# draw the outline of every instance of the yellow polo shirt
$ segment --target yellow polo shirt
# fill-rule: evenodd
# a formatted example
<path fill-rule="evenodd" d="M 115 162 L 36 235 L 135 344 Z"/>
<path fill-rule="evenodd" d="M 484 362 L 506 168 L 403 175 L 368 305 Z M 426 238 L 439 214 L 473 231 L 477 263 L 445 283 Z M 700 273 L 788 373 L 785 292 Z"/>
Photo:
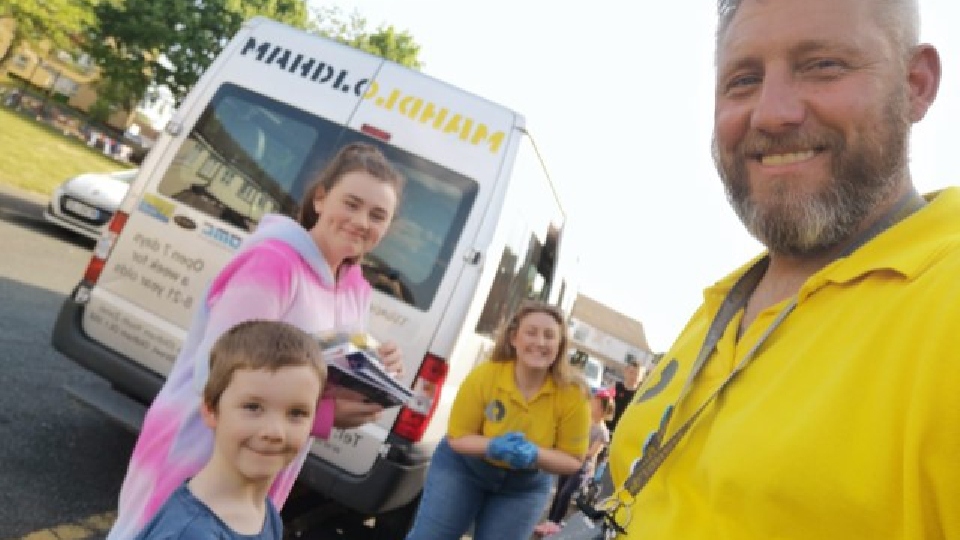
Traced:
<path fill-rule="evenodd" d="M 585 456 L 589 438 L 589 401 L 583 389 L 573 383 L 560 388 L 552 377 L 548 377 L 538 393 L 528 401 L 517 388 L 514 376 L 515 361 L 487 361 L 476 366 L 461 384 L 451 410 L 447 434 L 451 438 L 477 434 L 492 438 L 514 431 L 522 431 L 528 440 L 543 448 L 554 448 L 575 456 Z"/>
<path fill-rule="evenodd" d="M 797 307 L 770 336 L 753 361 L 702 414 L 635 501 L 626 539 L 846 540 L 855 539 L 929 539 L 960 538 L 960 189 L 951 188 L 927 198 L 931 204 L 884 232 L 845 259 L 838 260 L 811 276 L 799 290 Z M 714 315 L 731 287 L 749 264 L 705 291 L 704 301 L 675 343 L 641 387 L 619 423 L 611 447 L 611 470 L 616 484 L 621 486 L 647 435 L 656 428 L 665 407 L 677 400 Z M 667 431 L 668 438 L 712 393 L 783 308 L 785 302 L 761 313 L 738 341 L 734 338 L 741 314 L 737 314 L 684 401 L 679 404 Z"/>

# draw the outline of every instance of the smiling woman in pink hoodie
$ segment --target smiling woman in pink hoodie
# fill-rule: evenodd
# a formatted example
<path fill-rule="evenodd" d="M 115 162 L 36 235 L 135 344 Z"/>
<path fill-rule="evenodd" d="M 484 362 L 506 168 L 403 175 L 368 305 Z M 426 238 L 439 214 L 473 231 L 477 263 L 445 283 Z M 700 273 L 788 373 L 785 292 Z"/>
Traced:
<path fill-rule="evenodd" d="M 380 242 L 393 219 L 402 194 L 403 177 L 374 146 L 356 143 L 344 147 L 326 166 L 304 198 L 298 222 L 281 214 L 264 216 L 257 229 L 211 283 L 170 374 L 147 413 L 121 489 L 117 520 L 108 537 L 113 540 L 133 539 L 174 490 L 201 468 L 212 452 L 212 433 L 203 423 L 199 413 L 201 392 L 208 376 L 209 351 L 221 333 L 243 321 L 261 319 L 285 321 L 311 333 L 348 329 L 352 331 L 365 328 L 372 289 L 362 275 L 358 260 Z M 362 401 L 357 394 L 329 385 L 320 402 L 311 434 L 326 439 L 333 427 L 354 427 L 375 419 L 382 407 Z M 269 492 L 275 507 L 282 507 L 310 449 L 308 443 L 293 462 L 278 475 Z M 400 352 L 393 343 L 384 343 L 378 351 L 388 370 L 399 371 L 402 365 Z"/>

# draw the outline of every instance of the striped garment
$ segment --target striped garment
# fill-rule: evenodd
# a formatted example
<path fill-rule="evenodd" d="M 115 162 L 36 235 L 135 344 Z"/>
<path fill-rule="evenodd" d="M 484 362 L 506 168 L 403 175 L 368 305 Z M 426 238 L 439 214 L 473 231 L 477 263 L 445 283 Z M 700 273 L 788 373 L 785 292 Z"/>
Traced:
<path fill-rule="evenodd" d="M 296 222 L 286 216 L 270 215 L 264 217 L 259 227 L 215 278 L 207 291 L 205 303 L 195 315 L 179 355 L 167 380 L 149 409 L 132 455 L 119 497 L 118 516 L 107 540 L 130 540 L 144 527 L 176 488 L 199 471 L 212 453 L 213 433 L 203 424 L 199 412 L 201 392 L 209 373 L 209 350 L 223 332 L 240 322 L 253 319 L 282 320 L 312 333 L 334 330 L 358 331 L 366 327 L 371 289 L 357 266 L 346 268 L 335 287 L 331 271 L 310 235 Z M 294 461 L 276 476 L 269 495 L 277 508 L 281 509 L 310 449 L 307 443 Z M 333 402 L 322 398 L 313 432 L 315 436 L 327 437 L 333 424 Z"/>

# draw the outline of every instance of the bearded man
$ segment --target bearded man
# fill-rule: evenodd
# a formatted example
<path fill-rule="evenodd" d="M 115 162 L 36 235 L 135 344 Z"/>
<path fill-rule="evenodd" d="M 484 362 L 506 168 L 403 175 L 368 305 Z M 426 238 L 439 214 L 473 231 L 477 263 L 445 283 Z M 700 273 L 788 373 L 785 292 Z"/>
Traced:
<path fill-rule="evenodd" d="M 960 539 L 960 366 L 956 353 L 960 319 L 960 191 L 956 187 L 923 196 L 916 194 L 908 165 L 910 127 L 923 118 L 936 96 L 942 68 L 935 47 L 920 43 L 917 0 L 720 0 L 716 56 L 717 67 L 713 151 L 718 172 L 734 209 L 747 229 L 767 250 L 705 291 L 703 303 L 620 420 L 611 447 L 610 467 L 623 504 L 612 514 L 628 539 Z"/>

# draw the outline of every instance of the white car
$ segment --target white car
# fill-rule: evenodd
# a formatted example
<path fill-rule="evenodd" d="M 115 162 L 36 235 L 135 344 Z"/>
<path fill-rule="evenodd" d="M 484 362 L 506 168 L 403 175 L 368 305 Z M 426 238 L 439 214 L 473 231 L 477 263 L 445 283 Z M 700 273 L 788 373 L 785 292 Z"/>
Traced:
<path fill-rule="evenodd" d="M 137 175 L 137 168 L 106 173 L 87 173 L 79 175 L 66 181 L 55 190 L 43 215 L 46 220 L 87 237 L 96 240 L 107 225 L 129 189 L 131 183 Z"/>
<path fill-rule="evenodd" d="M 601 388 L 604 383 L 604 367 L 601 361 L 588 356 L 583 366 L 583 372 L 584 378 L 591 391 L 595 391 Z"/>

